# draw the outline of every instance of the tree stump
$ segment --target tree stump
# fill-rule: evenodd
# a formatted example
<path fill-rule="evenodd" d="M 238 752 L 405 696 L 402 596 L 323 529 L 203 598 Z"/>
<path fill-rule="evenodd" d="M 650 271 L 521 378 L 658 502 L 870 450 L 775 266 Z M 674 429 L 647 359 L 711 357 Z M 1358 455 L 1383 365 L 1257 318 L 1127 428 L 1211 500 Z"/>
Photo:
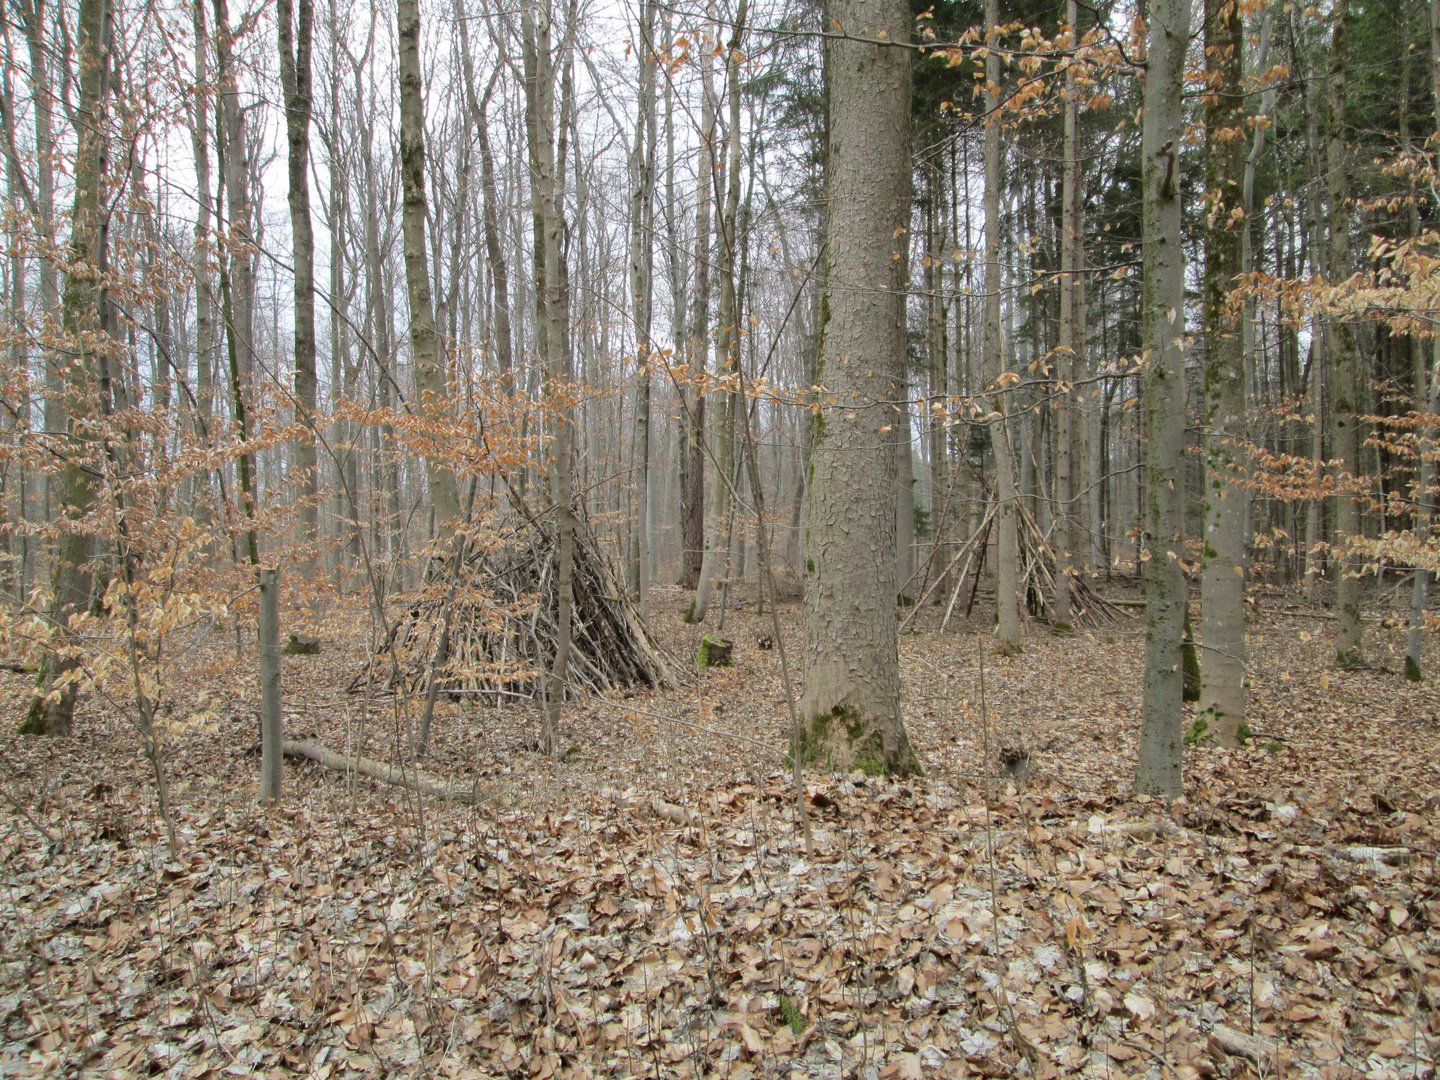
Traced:
<path fill-rule="evenodd" d="M 733 654 L 734 644 L 731 640 L 714 637 L 708 634 L 703 636 L 694 658 L 698 667 L 706 667 L 733 666 Z"/>
<path fill-rule="evenodd" d="M 285 655 L 317 655 L 320 651 L 320 642 L 317 637 L 293 632 L 289 634 L 287 643 L 282 650 Z"/>

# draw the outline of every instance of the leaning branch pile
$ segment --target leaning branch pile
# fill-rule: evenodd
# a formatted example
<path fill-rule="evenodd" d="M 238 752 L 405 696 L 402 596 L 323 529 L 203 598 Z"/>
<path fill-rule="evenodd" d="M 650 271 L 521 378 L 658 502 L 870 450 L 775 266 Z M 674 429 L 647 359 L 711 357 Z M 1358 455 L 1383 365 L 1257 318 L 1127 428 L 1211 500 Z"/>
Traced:
<path fill-rule="evenodd" d="M 394 625 L 375 657 L 352 683 L 350 689 L 415 692 L 428 687 L 432 672 L 440 681 L 439 690 L 455 697 L 534 697 L 553 663 L 558 640 L 555 527 L 547 518 L 531 518 L 505 531 L 485 547 L 473 543 L 456 589 L 437 581 Z M 670 663 L 652 637 L 633 602 L 625 595 L 609 562 L 586 528 L 576 529 L 569 686 L 596 694 L 636 686 L 669 688 L 675 685 Z M 450 605 L 448 647 L 441 651 L 446 605 Z"/>
<path fill-rule="evenodd" d="M 1051 606 L 1055 592 L 1056 574 L 1061 572 L 1055 550 L 1028 509 L 1021 503 L 1017 504 L 1022 586 L 1031 615 L 1039 616 L 1043 610 L 1047 618 L 1055 618 Z M 1078 628 L 1095 628 L 1117 620 L 1122 613 L 1121 608 L 1103 597 L 1092 587 L 1084 574 L 1070 573 L 1071 623 Z"/>

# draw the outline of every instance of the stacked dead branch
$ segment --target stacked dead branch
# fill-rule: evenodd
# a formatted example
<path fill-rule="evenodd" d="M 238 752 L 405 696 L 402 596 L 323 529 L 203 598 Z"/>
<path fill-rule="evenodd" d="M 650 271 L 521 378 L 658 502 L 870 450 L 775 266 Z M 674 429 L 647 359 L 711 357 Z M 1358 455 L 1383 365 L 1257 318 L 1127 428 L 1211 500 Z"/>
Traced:
<path fill-rule="evenodd" d="M 948 585 L 949 596 L 941 626 L 943 632 L 964 600 L 961 616 L 967 618 L 975 602 L 984 568 L 988 539 L 997 514 L 996 503 L 992 500 L 970 537 L 954 549 L 949 561 L 928 585 L 900 627 L 903 633 L 929 601 Z M 1031 616 L 1054 620 L 1051 606 L 1058 567 L 1054 549 L 1029 511 L 1017 500 L 1018 527 L 1021 567 L 1021 583 Z M 1120 616 L 1121 608 L 1100 596 L 1083 575 L 1071 573 L 1071 627 L 1092 628 L 1104 625 Z"/>
<path fill-rule="evenodd" d="M 350 689 L 416 693 L 426 690 L 433 672 L 441 691 L 455 698 L 534 698 L 554 661 L 558 637 L 557 606 L 557 555 L 553 524 L 543 517 L 526 520 L 483 545 L 473 540 L 458 582 L 434 582 L 423 597 L 392 625 L 388 638 Z M 671 663 L 650 634 L 633 602 L 626 596 L 609 561 L 583 526 L 577 530 L 574 548 L 572 638 L 568 680 L 571 690 L 598 694 L 626 687 L 673 687 Z M 448 605 L 448 646 L 441 652 Z"/>
<path fill-rule="evenodd" d="M 1028 609 L 1032 616 L 1054 621 L 1052 606 L 1057 572 L 1061 573 L 1055 551 L 1037 522 L 1022 502 L 1017 502 L 1022 586 Z M 1076 628 L 1093 628 L 1105 625 L 1120 617 L 1122 609 L 1099 595 L 1082 573 L 1070 573 L 1071 610 L 1070 625 Z"/>

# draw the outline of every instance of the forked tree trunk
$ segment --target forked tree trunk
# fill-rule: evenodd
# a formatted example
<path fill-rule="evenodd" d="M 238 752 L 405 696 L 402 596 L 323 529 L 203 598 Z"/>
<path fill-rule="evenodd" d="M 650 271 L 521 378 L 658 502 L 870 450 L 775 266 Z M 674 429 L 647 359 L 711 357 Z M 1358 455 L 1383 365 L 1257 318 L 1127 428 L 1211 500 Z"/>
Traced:
<path fill-rule="evenodd" d="M 1147 359 L 1142 384 L 1146 444 L 1142 546 L 1146 599 L 1146 643 L 1141 731 L 1136 786 L 1140 792 L 1174 799 L 1182 793 L 1182 645 L 1187 597 L 1180 559 L 1184 557 L 1184 485 L 1186 405 L 1184 378 L 1184 261 L 1181 226 L 1180 144 L 1183 133 L 1182 91 L 1191 12 L 1190 0 L 1151 0 L 1142 135 L 1144 292 L 1142 313 L 1143 351 Z"/>
<path fill-rule="evenodd" d="M 1221 746 L 1236 747 L 1246 707 L 1244 601 L 1247 491 L 1243 445 L 1248 424 L 1244 370 L 1244 341 L 1241 328 L 1228 313 L 1228 297 L 1242 270 L 1242 233 L 1249 227 L 1243 195 L 1245 113 L 1242 82 L 1243 22 L 1238 5 L 1228 0 L 1205 0 L 1204 27 L 1209 84 L 1205 128 L 1207 224 L 1204 282 L 1205 338 L 1205 487 L 1202 559 L 1202 682 L 1198 720 L 1206 725 L 1210 737 Z"/>
<path fill-rule="evenodd" d="M 997 645 L 1000 652 L 1011 654 L 1019 650 L 1020 627 L 1018 591 L 1018 522 L 1019 510 L 1015 454 L 1011 440 L 1008 394 L 1000 379 L 1006 373 L 1001 311 L 1000 235 L 1001 135 L 998 112 L 1001 106 L 999 57 L 993 48 L 986 59 L 987 96 L 987 125 L 984 141 L 984 185 L 985 247 L 983 348 L 985 377 L 992 387 L 990 434 L 995 459 L 998 508 L 996 587 L 997 599 Z M 999 22 L 998 0 L 986 0 L 985 15 L 987 35 L 995 32 Z"/>
<path fill-rule="evenodd" d="M 920 769 L 900 715 L 894 546 L 894 455 L 874 451 L 886 442 L 890 411 L 876 406 L 894 396 L 896 366 L 906 355 L 899 308 L 904 304 L 905 269 L 899 239 L 909 222 L 911 61 L 906 48 L 875 45 L 874 38 L 906 41 L 910 12 L 903 0 L 832 0 L 828 12 L 839 32 L 830 42 L 829 212 L 836 225 L 829 240 L 828 313 L 817 380 L 835 396 L 815 430 L 809 520 L 812 572 L 807 575 L 804 620 L 804 685 L 797 753 L 842 769 L 857 767 L 873 772 L 910 773 Z"/>

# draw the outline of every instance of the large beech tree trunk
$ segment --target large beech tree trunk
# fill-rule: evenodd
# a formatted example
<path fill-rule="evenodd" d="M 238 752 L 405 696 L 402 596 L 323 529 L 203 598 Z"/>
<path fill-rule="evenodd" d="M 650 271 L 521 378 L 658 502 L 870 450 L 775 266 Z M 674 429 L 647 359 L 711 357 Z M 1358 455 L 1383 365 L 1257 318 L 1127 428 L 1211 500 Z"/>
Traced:
<path fill-rule="evenodd" d="M 1242 270 L 1243 231 L 1248 228 L 1243 195 L 1245 113 L 1242 82 L 1243 22 L 1238 5 L 1228 0 L 1206 0 L 1204 29 L 1209 85 L 1205 129 L 1207 224 L 1204 282 L 1205 338 L 1205 486 L 1202 566 L 1202 637 L 1204 648 L 1199 714 L 1216 744 L 1235 747 L 1246 707 L 1244 601 L 1247 501 L 1243 442 L 1248 424 L 1244 370 L 1244 341 L 1240 327 L 1227 312 L 1228 296 Z"/>
<path fill-rule="evenodd" d="M 903 230 L 909 224 L 911 59 L 907 49 L 872 43 L 877 38 L 906 41 L 910 12 L 903 0 L 832 0 L 828 14 L 839 31 L 829 44 L 829 213 L 833 223 L 828 251 L 828 311 L 817 378 L 834 396 L 816 427 L 812 451 L 813 477 L 809 494 L 809 556 L 815 568 L 806 579 L 804 623 L 804 675 L 798 753 L 843 769 L 906 773 L 919 770 L 900 715 L 894 544 L 895 454 L 879 450 L 894 438 L 883 431 L 894 415 L 877 404 L 892 399 L 906 351 L 898 309 L 904 302 Z"/>
<path fill-rule="evenodd" d="M 1183 134 L 1182 88 L 1191 12 L 1190 0 L 1152 0 L 1150 15 L 1142 136 L 1144 290 L 1142 309 L 1144 368 L 1142 388 L 1146 440 L 1142 548 L 1146 598 L 1146 645 L 1141 732 L 1136 787 L 1141 792 L 1173 799 L 1182 793 L 1182 645 L 1187 596 L 1180 560 L 1184 555 L 1184 488 L 1186 395 L 1184 381 L 1184 258 L 1181 228 L 1180 140 Z"/>

